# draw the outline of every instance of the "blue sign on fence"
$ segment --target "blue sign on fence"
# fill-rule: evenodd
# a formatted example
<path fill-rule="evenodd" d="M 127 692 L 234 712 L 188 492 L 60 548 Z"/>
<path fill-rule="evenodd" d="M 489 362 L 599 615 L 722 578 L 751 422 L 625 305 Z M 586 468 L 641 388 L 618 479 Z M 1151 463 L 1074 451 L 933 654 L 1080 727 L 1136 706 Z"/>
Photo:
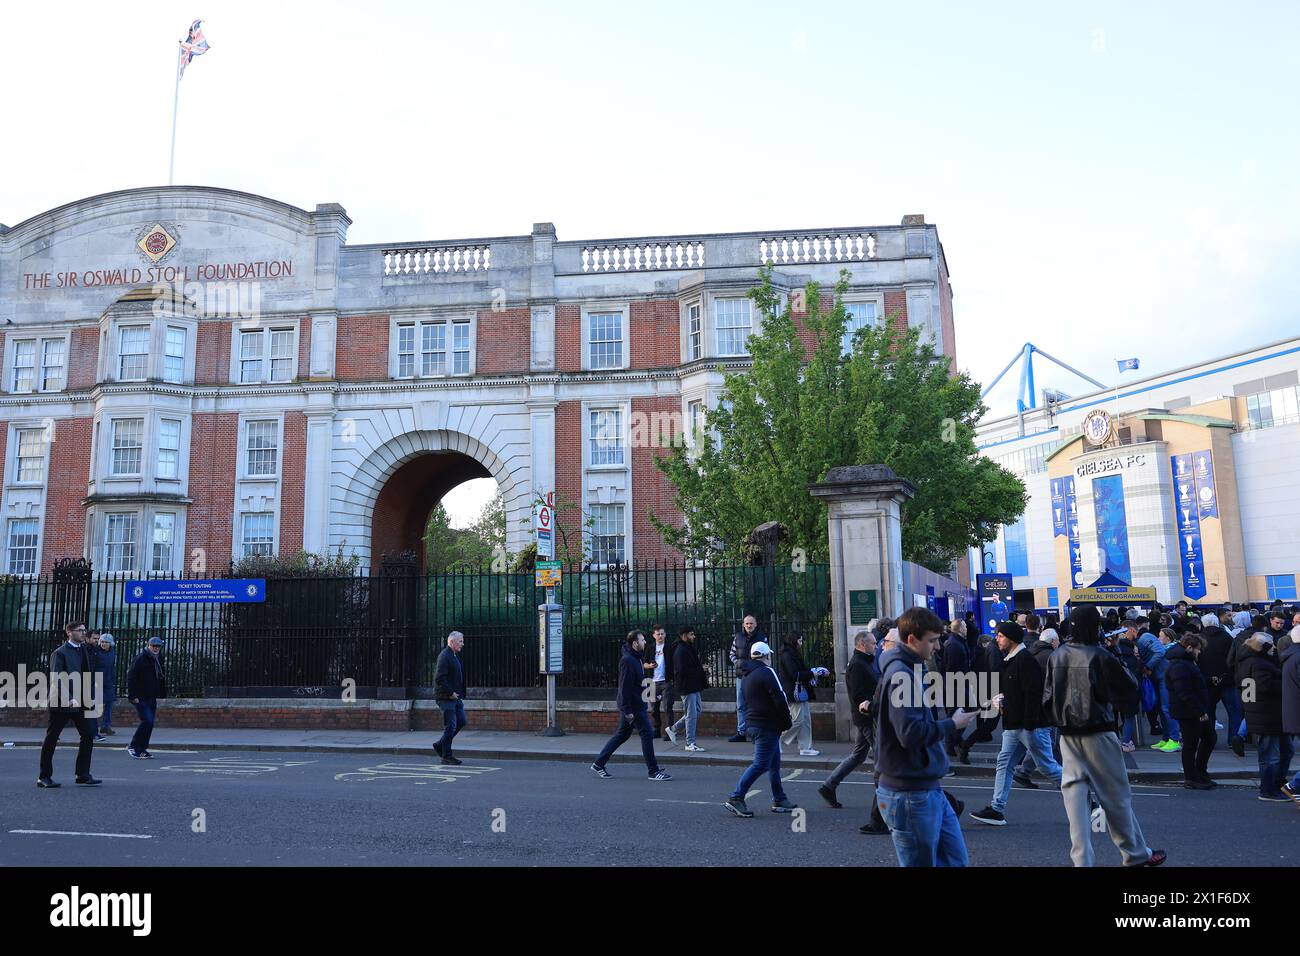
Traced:
<path fill-rule="evenodd" d="M 155 603 L 245 603 L 265 601 L 265 579 L 233 579 L 199 580 L 182 579 L 178 580 L 135 580 L 126 582 L 124 599 L 127 604 Z"/>

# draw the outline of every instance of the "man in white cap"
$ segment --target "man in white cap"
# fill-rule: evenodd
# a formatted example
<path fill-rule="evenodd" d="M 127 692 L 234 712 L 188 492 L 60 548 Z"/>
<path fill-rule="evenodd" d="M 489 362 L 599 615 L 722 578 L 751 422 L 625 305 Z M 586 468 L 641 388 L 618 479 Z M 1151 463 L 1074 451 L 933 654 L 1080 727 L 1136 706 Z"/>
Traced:
<path fill-rule="evenodd" d="M 757 641 L 750 646 L 750 660 L 738 663 L 738 670 L 743 671 L 742 688 L 746 710 L 746 725 L 754 740 L 755 750 L 754 761 L 743 773 L 734 791 L 724 805 L 737 816 L 748 818 L 755 816 L 744 801 L 750 787 L 765 772 L 768 776 L 773 799 L 772 812 L 791 812 L 798 806 L 787 798 L 782 786 L 780 766 L 780 734 L 792 727 L 792 719 L 786 696 L 778 677 L 771 665 L 772 650 L 764 641 Z"/>

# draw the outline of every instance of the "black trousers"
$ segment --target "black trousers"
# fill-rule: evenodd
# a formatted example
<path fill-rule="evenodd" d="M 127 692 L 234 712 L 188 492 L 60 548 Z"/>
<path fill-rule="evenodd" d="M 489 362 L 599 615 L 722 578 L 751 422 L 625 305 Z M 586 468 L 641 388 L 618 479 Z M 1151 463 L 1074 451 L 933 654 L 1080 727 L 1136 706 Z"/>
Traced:
<path fill-rule="evenodd" d="M 674 723 L 673 708 L 675 696 L 671 685 L 663 681 L 656 681 L 655 686 L 655 695 L 653 701 L 653 715 L 654 735 L 659 738 L 662 734 L 663 723 L 661 719 L 661 702 L 666 711 L 667 725 L 671 727 Z"/>
<path fill-rule="evenodd" d="M 90 776 L 90 769 L 95 733 L 95 721 L 78 712 L 67 712 L 51 709 L 46 733 L 40 755 L 40 779 L 51 778 L 53 774 L 53 757 L 60 734 L 69 721 L 74 723 L 80 736 L 80 740 L 75 765 L 75 774 L 78 779 Z"/>
<path fill-rule="evenodd" d="M 1179 724 L 1182 737 L 1182 749 L 1180 753 L 1184 774 L 1186 780 L 1203 779 L 1208 775 L 1207 770 L 1209 757 L 1217 742 L 1217 734 L 1212 721 L 1187 720 Z"/>

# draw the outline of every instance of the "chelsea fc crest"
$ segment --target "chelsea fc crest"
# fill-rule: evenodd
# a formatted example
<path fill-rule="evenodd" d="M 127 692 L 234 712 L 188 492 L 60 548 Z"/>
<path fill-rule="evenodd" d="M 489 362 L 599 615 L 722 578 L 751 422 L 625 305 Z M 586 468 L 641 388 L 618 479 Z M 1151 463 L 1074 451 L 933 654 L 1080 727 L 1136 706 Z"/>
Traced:
<path fill-rule="evenodd" d="M 1112 438 L 1114 430 L 1114 422 L 1109 413 L 1104 410 L 1098 409 L 1089 413 L 1085 418 L 1083 424 L 1083 434 L 1090 443 L 1098 446 L 1103 445 Z"/>

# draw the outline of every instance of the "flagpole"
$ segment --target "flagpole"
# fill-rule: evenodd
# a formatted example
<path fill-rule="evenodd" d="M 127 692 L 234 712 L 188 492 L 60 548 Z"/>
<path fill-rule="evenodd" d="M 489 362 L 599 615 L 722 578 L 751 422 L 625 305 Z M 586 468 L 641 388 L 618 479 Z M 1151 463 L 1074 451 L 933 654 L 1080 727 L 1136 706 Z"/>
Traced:
<path fill-rule="evenodd" d="M 174 185 L 174 162 L 178 106 L 181 56 L 183 52 L 178 46 L 173 111 L 173 120 L 170 153 L 168 186 Z"/>

